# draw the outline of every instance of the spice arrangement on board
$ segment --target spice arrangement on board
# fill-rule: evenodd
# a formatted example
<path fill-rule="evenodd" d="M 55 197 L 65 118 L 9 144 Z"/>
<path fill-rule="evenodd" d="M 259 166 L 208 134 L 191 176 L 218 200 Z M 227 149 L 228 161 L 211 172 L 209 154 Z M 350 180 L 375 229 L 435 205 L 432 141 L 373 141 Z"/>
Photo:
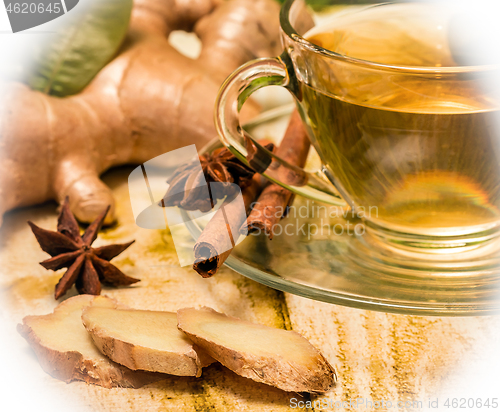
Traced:
<path fill-rule="evenodd" d="M 280 49 L 278 15 L 279 5 L 272 0 L 246 0 L 216 1 L 141 0 L 124 4 L 116 18 L 116 29 L 110 36 L 110 45 L 81 74 L 71 72 L 95 51 L 71 46 L 67 56 L 55 45 L 46 53 L 61 58 L 57 67 L 50 58 L 44 61 L 26 84 L 12 82 L 3 97 L 10 105 L 0 113 L 0 133 L 5 143 L 3 155 L 8 161 L 9 173 L 0 173 L 1 214 L 19 206 L 27 206 L 54 199 L 61 203 L 56 232 L 27 221 L 39 245 L 51 257 L 39 263 L 48 270 L 66 269 L 55 287 L 54 297 L 61 300 L 74 285 L 79 294 L 62 301 L 50 314 L 24 317 L 17 329 L 34 350 L 42 368 L 53 377 L 66 382 L 80 381 L 104 387 L 136 388 L 164 379 L 166 375 L 201 377 L 203 368 L 217 361 L 238 375 L 290 392 L 325 393 L 333 387 L 337 379 L 334 368 L 310 342 L 298 333 L 248 322 L 196 304 L 171 312 L 133 309 L 101 294 L 102 286 L 126 288 L 141 281 L 125 273 L 110 261 L 129 248 L 134 242 L 92 246 L 103 226 L 116 222 L 115 205 L 110 189 L 99 179 L 99 175 L 113 166 L 131 163 L 142 163 L 164 152 L 193 143 L 203 145 L 217 136 L 212 120 L 214 100 L 220 84 L 231 71 L 249 59 L 276 54 Z M 160 205 L 205 212 L 213 209 L 219 199 L 223 203 L 206 227 L 194 248 L 195 260 L 193 269 L 203 277 L 211 277 L 220 269 L 241 233 L 264 232 L 272 240 L 274 226 L 284 216 L 294 197 L 289 191 L 267 181 L 257 173 L 273 167 L 272 151 L 291 164 L 303 166 L 310 147 L 298 114 L 294 113 L 282 144 L 277 148 L 267 141 L 247 141 L 247 160 L 243 163 L 225 148 L 200 155 L 202 174 L 189 164 L 179 168 L 169 180 L 169 190 Z M 200 56 L 194 61 L 179 53 L 167 42 L 171 32 L 180 29 L 195 32 L 203 44 Z M 91 5 L 76 36 L 82 40 L 108 9 Z M 219 191 L 206 192 L 191 189 L 200 181 L 219 183 Z M 245 109 L 249 117 L 259 112 L 258 104 L 250 100 Z M 220 230 L 228 230 L 231 245 L 220 245 Z M 234 196 L 241 191 L 244 207 L 232 209 Z M 78 222 L 89 224 L 82 233 Z"/>
<path fill-rule="evenodd" d="M 52 258 L 40 263 L 47 269 L 69 268 L 56 286 L 55 298 L 60 298 L 74 283 L 81 295 L 69 299 L 60 304 L 52 314 L 25 317 L 18 329 L 33 347 L 44 370 L 55 377 L 65 381 L 81 380 L 106 387 L 138 387 L 162 378 L 161 373 L 201 377 L 202 368 L 217 361 L 239 375 L 289 391 L 300 392 L 324 393 L 334 385 L 337 378 L 333 368 L 318 350 L 299 334 L 239 320 L 217 312 L 210 308 L 192 309 L 180 309 L 177 313 L 129 309 L 106 297 L 91 297 L 101 293 L 100 282 L 113 286 L 125 286 L 140 281 L 124 274 L 108 261 L 129 247 L 134 242 L 92 248 L 109 207 L 81 234 L 66 198 L 60 213 L 56 232 L 45 230 L 29 222 L 39 244 Z M 192 267 L 205 278 L 214 275 L 232 250 L 204 260 L 202 250 L 216 251 L 220 248 L 218 230 L 230 230 L 231 237 L 238 236 L 242 227 L 264 228 L 268 236 L 272 237 L 273 226 L 280 219 L 268 220 L 266 210 L 285 210 L 290 203 L 291 193 L 273 184 L 265 185 L 263 179 L 236 159 L 225 149 L 201 156 L 205 176 L 223 183 L 239 182 L 248 215 L 231 209 L 231 193 L 218 193 L 228 204 L 215 213 L 195 246 L 196 261 Z M 293 150 L 293 156 L 284 155 L 291 163 L 304 164 L 309 146 L 297 112 L 292 117 L 281 146 Z M 187 197 L 182 199 L 164 196 L 176 205 L 184 204 L 188 210 L 206 207 L 210 200 L 193 195 L 193 191 L 187 190 Z M 195 170 L 187 165 L 174 174 L 171 181 L 176 182 L 198 177 Z M 64 329 L 79 339 L 60 340 L 59 336 Z M 251 203 L 258 206 L 250 212 Z"/>

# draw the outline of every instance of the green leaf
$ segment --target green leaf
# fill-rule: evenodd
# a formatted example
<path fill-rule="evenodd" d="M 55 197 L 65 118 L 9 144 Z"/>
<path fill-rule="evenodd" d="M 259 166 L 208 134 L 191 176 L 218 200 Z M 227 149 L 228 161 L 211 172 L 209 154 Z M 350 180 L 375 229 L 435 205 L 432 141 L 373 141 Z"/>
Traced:
<path fill-rule="evenodd" d="M 64 18 L 64 24 L 45 44 L 38 52 L 33 67 L 26 81 L 31 88 L 50 95 L 64 96 L 79 93 L 111 59 L 115 54 L 120 46 L 126 34 L 131 13 L 133 0 L 81 0 L 79 5 Z"/>

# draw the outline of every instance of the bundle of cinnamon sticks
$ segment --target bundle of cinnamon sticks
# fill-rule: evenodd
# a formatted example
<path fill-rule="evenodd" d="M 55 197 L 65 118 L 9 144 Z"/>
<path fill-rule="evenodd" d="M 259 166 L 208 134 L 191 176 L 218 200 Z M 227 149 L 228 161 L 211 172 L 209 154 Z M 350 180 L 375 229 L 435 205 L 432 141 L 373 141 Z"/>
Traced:
<path fill-rule="evenodd" d="M 193 267 L 203 278 L 211 277 L 216 273 L 230 254 L 240 234 L 246 235 L 256 231 L 264 232 L 271 240 L 274 234 L 275 227 L 285 215 L 293 200 L 293 194 L 288 190 L 276 184 L 269 182 L 260 175 L 255 174 L 250 184 L 241 190 L 244 208 L 233 198 L 227 198 L 202 232 L 194 248 L 195 261 Z M 310 145 L 309 141 L 298 112 L 294 110 L 287 129 L 280 145 L 276 150 L 276 155 L 288 163 L 302 168 L 306 161 Z M 272 169 L 275 165 L 271 162 L 258 162 L 258 157 L 254 151 L 248 154 L 253 160 L 248 159 L 250 164 L 256 163 Z M 289 169 L 283 169 L 286 174 Z M 260 172 L 266 170 L 261 167 Z"/>

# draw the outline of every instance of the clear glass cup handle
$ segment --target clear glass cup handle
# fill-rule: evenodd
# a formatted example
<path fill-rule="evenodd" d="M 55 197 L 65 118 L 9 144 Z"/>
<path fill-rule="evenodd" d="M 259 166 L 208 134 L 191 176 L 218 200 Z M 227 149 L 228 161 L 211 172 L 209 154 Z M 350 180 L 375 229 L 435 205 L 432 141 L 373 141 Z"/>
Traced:
<path fill-rule="evenodd" d="M 281 56 L 274 58 L 264 58 L 251 61 L 239 68 L 228 77 L 221 87 L 215 106 L 215 122 L 218 133 L 223 144 L 237 157 L 248 165 L 246 143 L 250 139 L 257 148 L 259 158 L 251 166 L 268 179 L 290 190 L 295 193 L 320 202 L 343 207 L 348 206 L 336 189 L 326 176 L 326 169 L 311 173 L 288 163 L 270 152 L 255 141 L 240 125 L 239 114 L 244 103 L 253 92 L 265 86 L 282 86 L 288 89 L 292 94 L 296 85 L 296 81 L 291 64 L 286 65 Z M 260 169 L 255 167 L 256 164 L 264 166 Z"/>

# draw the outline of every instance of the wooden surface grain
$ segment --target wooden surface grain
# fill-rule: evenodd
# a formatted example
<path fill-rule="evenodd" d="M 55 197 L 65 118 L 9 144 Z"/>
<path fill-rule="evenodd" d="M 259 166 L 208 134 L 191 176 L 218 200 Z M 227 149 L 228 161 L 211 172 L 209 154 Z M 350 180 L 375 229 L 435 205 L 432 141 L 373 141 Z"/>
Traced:
<path fill-rule="evenodd" d="M 126 273 L 142 280 L 137 285 L 118 289 L 103 288 L 103 293 L 135 308 L 174 311 L 180 308 L 205 305 L 239 318 L 281 328 L 292 329 L 302 334 L 318 347 L 337 370 L 339 384 L 322 398 L 289 393 L 237 376 L 219 364 L 205 368 L 202 378 L 169 377 L 165 380 L 139 389 L 107 389 L 78 382 L 67 384 L 58 381 L 42 372 L 27 343 L 16 334 L 15 326 L 24 316 L 51 312 L 57 303 L 53 298 L 53 290 L 62 272 L 47 271 L 37 264 L 47 256 L 38 246 L 25 220 L 31 220 L 41 227 L 55 229 L 57 212 L 54 204 L 22 209 L 9 214 L 0 232 L 0 286 L 2 293 L 1 308 L 3 335 L 16 348 L 19 367 L 18 379 L 28 376 L 53 396 L 74 406 L 76 411 L 293 411 L 291 400 L 316 402 L 314 410 L 452 410 L 444 408 L 445 396 L 484 397 L 500 397 L 500 385 L 494 386 L 496 370 L 500 364 L 496 347 L 500 342 L 498 317 L 443 318 L 397 315 L 353 309 L 309 300 L 270 289 L 225 268 L 213 278 L 203 279 L 190 268 L 180 268 L 168 229 L 149 230 L 136 227 L 131 211 L 126 178 L 131 169 L 123 168 L 106 175 L 106 182 L 112 187 L 117 200 L 118 224 L 105 230 L 96 241 L 97 245 L 136 239 L 136 243 L 113 261 Z M 365 403 L 353 408 L 342 402 L 356 401 Z M 427 407 L 438 397 L 440 409 Z M 386 402 L 385 406 L 365 406 L 370 402 Z M 395 407 L 398 401 L 403 402 L 401 408 Z"/>

